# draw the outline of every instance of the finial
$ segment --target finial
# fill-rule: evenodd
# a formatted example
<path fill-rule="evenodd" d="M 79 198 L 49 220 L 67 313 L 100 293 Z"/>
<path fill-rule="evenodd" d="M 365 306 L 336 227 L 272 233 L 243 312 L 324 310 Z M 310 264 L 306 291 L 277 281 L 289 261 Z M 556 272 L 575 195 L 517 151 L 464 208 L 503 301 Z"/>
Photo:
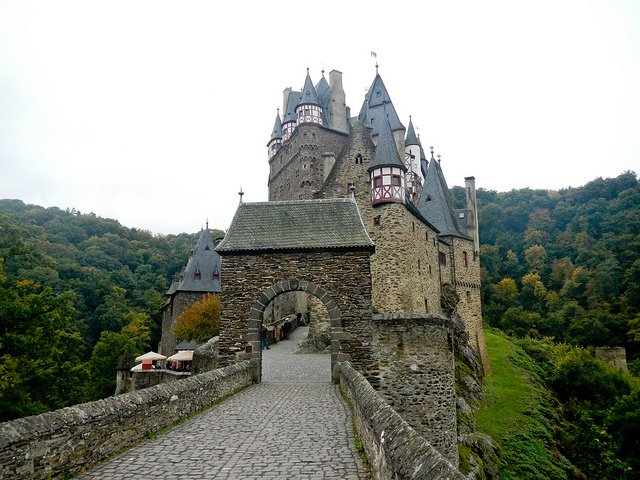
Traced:
<path fill-rule="evenodd" d="M 378 68 L 379 66 L 377 60 L 375 65 L 376 71 L 376 75 L 378 75 L 379 71 L 378 73 Z"/>
<path fill-rule="evenodd" d="M 306 69 L 307 71 L 307 75 L 309 75 L 309 69 L 308 65 Z"/>
<path fill-rule="evenodd" d="M 437 155 L 438 161 L 439 164 L 441 161 L 441 155 L 439 154 Z"/>
<path fill-rule="evenodd" d="M 206 229 L 209 230 L 209 226 L 208 217 L 206 219 Z"/>
<path fill-rule="evenodd" d="M 239 203 L 242 204 L 243 202 L 243 197 L 244 193 L 242 189 L 242 188 L 241 186 L 239 193 L 238 191 L 238 196 L 239 194 L 240 199 Z"/>
<path fill-rule="evenodd" d="M 432 145 L 430 148 L 431 156 L 431 160 L 434 160 L 434 148 Z"/>
<path fill-rule="evenodd" d="M 322 77 L 324 77 L 324 73 L 325 73 L 324 67 L 323 66 L 321 71 Z"/>
<path fill-rule="evenodd" d="M 349 187 L 349 191 L 351 195 L 351 197 L 355 199 L 355 192 L 356 188 L 354 184 L 350 184 Z"/>

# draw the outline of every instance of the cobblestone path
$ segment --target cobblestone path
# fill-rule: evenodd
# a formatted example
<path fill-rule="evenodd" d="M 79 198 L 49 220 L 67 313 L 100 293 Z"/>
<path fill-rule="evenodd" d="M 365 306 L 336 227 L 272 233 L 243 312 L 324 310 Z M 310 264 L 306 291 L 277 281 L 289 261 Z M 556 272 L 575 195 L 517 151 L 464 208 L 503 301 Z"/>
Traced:
<path fill-rule="evenodd" d="M 351 414 L 342 402 L 337 387 L 330 382 L 330 355 L 292 355 L 293 349 L 309 330 L 305 326 L 292 332 L 290 339 L 276 344 L 263 352 L 263 382 L 248 389 L 161 435 L 123 453 L 81 475 L 80 479 L 129 479 L 133 480 L 168 479 L 234 479 L 362 479 L 367 478 L 355 449 L 352 431 Z"/>

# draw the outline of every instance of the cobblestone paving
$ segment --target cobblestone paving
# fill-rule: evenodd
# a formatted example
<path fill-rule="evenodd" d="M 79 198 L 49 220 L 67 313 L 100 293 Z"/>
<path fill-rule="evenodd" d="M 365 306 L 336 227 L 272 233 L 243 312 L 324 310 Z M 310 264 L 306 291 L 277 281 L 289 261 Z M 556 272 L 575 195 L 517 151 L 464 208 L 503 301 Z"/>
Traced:
<path fill-rule="evenodd" d="M 336 386 L 330 383 L 330 355 L 292 355 L 293 349 L 309 330 L 304 327 L 293 332 L 290 339 L 276 344 L 263 352 L 263 382 L 244 391 L 171 430 L 96 467 L 79 477 L 83 479 L 188 479 L 192 480 L 203 479 L 367 479 L 354 445 L 351 423 L 351 414 L 342 402 Z"/>

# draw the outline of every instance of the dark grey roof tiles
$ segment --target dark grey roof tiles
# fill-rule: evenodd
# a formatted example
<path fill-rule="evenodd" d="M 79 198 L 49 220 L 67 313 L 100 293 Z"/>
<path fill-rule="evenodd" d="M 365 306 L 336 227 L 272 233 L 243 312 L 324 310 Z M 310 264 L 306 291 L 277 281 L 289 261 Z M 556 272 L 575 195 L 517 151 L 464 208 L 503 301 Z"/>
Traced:
<path fill-rule="evenodd" d="M 317 93 L 308 72 L 307 73 L 305 81 L 300 100 L 298 104 L 299 105 L 313 104 L 314 105 L 321 105 L 317 95 Z"/>
<path fill-rule="evenodd" d="M 413 145 L 420 145 L 420 143 L 416 135 L 412 122 L 411 117 L 410 119 L 409 125 L 408 127 L 406 136 L 405 143 L 406 146 Z"/>
<path fill-rule="evenodd" d="M 358 118 L 368 127 L 372 129 L 372 135 L 378 135 L 384 116 L 387 117 L 392 131 L 404 129 L 403 125 L 400 121 L 386 88 L 379 74 L 377 74 L 373 82 L 365 97 L 365 99 Z"/>
<path fill-rule="evenodd" d="M 296 107 L 300 102 L 301 96 L 301 92 L 291 91 L 289 95 L 287 103 L 286 110 L 283 117 L 282 124 L 289 122 L 297 122 L 297 117 L 295 111 Z"/>
<path fill-rule="evenodd" d="M 182 273 L 175 290 L 176 291 L 209 292 L 220 292 L 221 288 L 221 264 L 219 255 L 215 250 L 215 243 L 208 229 L 206 229 L 201 232 L 199 239 L 185 268 Z"/>
<path fill-rule="evenodd" d="M 315 87 L 316 92 L 319 100 L 323 108 L 328 108 L 330 99 L 330 87 L 323 74 L 323 76 Z"/>
<path fill-rule="evenodd" d="M 196 342 L 192 340 L 184 340 L 182 341 L 176 345 L 175 349 L 176 351 L 189 350 L 194 350 L 196 349 L 201 345 Z"/>
<path fill-rule="evenodd" d="M 381 122 L 381 128 L 376 147 L 375 155 L 374 159 L 369 168 L 370 171 L 375 168 L 386 166 L 400 167 L 403 171 L 407 172 L 407 168 L 401 160 L 388 120 Z"/>
<path fill-rule="evenodd" d="M 336 249 L 373 249 L 374 245 L 365 228 L 357 206 L 354 199 L 334 199 L 286 201 L 251 203 L 243 203 L 238 208 L 228 232 L 223 241 L 218 245 L 217 250 L 223 254 L 227 252 Z"/>
<path fill-rule="evenodd" d="M 438 229 L 441 235 L 450 235 L 467 238 L 465 234 L 461 232 L 453 209 L 449 190 L 440 166 L 439 162 L 432 158 L 428 166 L 423 188 L 418 201 L 418 209 L 426 219 Z"/>
<path fill-rule="evenodd" d="M 273 130 L 270 138 L 270 142 L 269 143 L 274 140 L 281 139 L 282 139 L 282 124 L 280 116 L 279 111 L 278 111 L 274 124 Z"/>

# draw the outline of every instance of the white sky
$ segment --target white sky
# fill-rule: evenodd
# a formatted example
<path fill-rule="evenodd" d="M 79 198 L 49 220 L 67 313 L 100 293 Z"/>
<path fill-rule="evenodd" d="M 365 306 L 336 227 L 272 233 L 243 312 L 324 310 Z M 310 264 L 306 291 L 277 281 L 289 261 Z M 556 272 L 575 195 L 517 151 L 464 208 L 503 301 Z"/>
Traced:
<path fill-rule="evenodd" d="M 382 77 L 405 127 L 410 114 L 427 151 L 431 144 L 442 157 L 443 170 L 450 186 L 463 184 L 463 176 L 475 175 L 478 187 L 503 191 L 525 187 L 558 189 L 632 170 L 640 174 L 640 0 L 444 1 L 333 1 L 314 2 L 232 1 L 50 1 L 0 0 L 0 198 L 13 198 L 48 207 L 72 208 L 119 220 L 124 225 L 166 234 L 198 231 L 208 217 L 210 226 L 227 229 L 236 209 L 240 186 L 246 193 L 244 201 L 267 201 L 267 143 L 285 86 L 300 90 L 308 67 L 315 84 L 322 71 L 342 70 L 348 105 L 356 115 L 376 72 L 370 51 L 377 52 Z"/>

